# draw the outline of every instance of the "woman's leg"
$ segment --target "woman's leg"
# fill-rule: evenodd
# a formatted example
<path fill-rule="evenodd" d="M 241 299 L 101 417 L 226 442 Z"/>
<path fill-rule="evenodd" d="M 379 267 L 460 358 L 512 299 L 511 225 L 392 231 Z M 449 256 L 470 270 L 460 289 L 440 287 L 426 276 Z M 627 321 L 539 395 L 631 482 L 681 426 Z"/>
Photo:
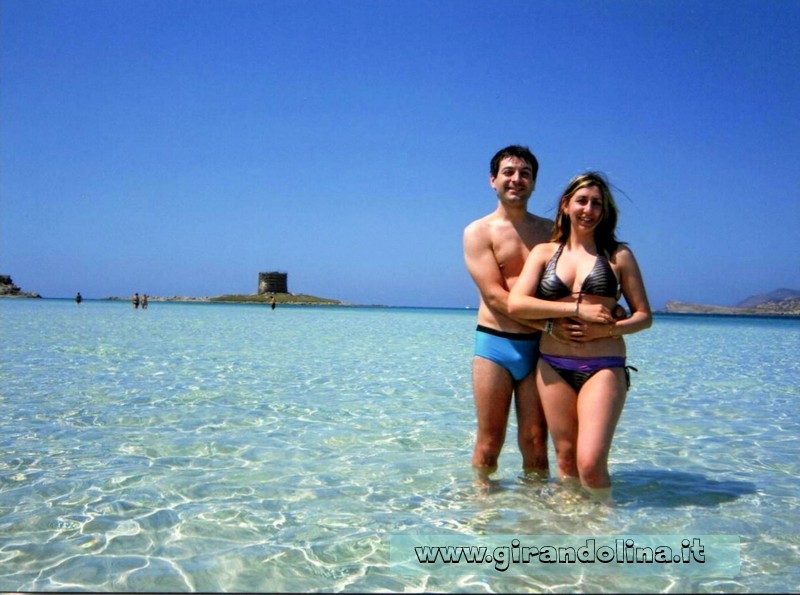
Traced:
<path fill-rule="evenodd" d="M 599 370 L 582 386 L 577 402 L 578 433 L 576 458 L 578 472 L 583 486 L 591 488 L 606 488 L 610 486 L 610 479 L 608 471 L 608 458 L 615 429 L 622 412 L 627 392 L 624 369 L 620 368 Z"/>
<path fill-rule="evenodd" d="M 577 395 L 573 388 L 546 362 L 540 360 L 537 366 L 537 386 L 544 411 L 548 428 L 553 440 L 557 461 L 559 479 L 578 478 L 577 453 L 578 425 L 577 402 Z"/>

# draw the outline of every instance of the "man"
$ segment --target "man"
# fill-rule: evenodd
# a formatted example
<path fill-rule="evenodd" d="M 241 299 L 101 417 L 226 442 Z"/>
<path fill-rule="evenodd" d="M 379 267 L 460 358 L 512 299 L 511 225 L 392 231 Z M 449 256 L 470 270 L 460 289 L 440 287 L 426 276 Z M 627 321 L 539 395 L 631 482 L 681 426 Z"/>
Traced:
<path fill-rule="evenodd" d="M 478 289 L 480 298 L 473 373 L 473 387 L 478 429 L 472 464 L 478 474 L 484 478 L 496 470 L 499 455 L 504 443 L 511 402 L 514 395 L 518 427 L 518 444 L 522 454 L 524 473 L 533 473 L 546 477 L 548 473 L 547 426 L 536 388 L 535 373 L 539 333 L 545 322 L 520 319 L 509 315 L 507 305 L 509 292 L 521 272 L 527 257 L 534 245 L 549 240 L 554 222 L 527 212 L 527 205 L 534 189 L 538 170 L 538 161 L 527 147 L 512 145 L 498 152 L 490 162 L 490 183 L 498 198 L 497 208 L 490 214 L 469 224 L 464 231 L 464 254 L 466 266 Z M 561 336 L 565 331 L 562 322 L 557 330 Z"/>

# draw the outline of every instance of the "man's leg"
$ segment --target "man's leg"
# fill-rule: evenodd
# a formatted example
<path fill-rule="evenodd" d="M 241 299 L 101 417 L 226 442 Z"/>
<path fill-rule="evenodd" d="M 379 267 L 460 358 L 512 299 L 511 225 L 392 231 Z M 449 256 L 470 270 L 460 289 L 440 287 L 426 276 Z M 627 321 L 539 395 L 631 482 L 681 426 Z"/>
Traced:
<path fill-rule="evenodd" d="M 534 473 L 546 478 L 549 474 L 548 453 L 548 431 L 546 419 L 536 385 L 536 372 L 535 370 L 515 386 L 515 403 L 518 426 L 518 444 L 523 460 L 523 469 L 526 474 Z"/>
<path fill-rule="evenodd" d="M 498 459 L 504 443 L 512 395 L 514 388 L 513 380 L 507 370 L 495 363 L 482 357 L 474 357 L 473 362 L 473 387 L 478 426 L 476 442 L 471 465 L 485 476 L 496 470 Z"/>

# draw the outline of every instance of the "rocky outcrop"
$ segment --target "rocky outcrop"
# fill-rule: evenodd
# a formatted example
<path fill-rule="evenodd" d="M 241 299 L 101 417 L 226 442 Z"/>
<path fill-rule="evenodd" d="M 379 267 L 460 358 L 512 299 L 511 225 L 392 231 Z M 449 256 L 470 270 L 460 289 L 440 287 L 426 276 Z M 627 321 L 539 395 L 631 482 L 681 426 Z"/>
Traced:
<path fill-rule="evenodd" d="M 760 314 L 777 314 L 795 316 L 800 316 L 800 297 L 796 298 L 789 298 L 775 302 L 769 302 L 757 305 L 753 309 Z"/>
<path fill-rule="evenodd" d="M 692 314 L 716 314 L 739 315 L 800 316 L 800 292 L 788 289 L 780 289 L 769 293 L 752 296 L 741 302 L 735 307 L 729 307 L 673 301 L 667 302 L 665 312 L 669 313 Z"/>
<path fill-rule="evenodd" d="M 800 300 L 800 291 L 785 288 L 781 288 L 771 292 L 750 297 L 737 304 L 737 308 L 756 308 L 773 305 L 784 304 L 784 307 L 791 307 L 791 300 Z"/>
<path fill-rule="evenodd" d="M 272 297 L 277 304 L 306 305 L 326 305 L 349 306 L 350 304 L 336 300 L 302 294 L 275 293 L 269 295 L 247 294 L 229 294 L 211 297 L 174 296 L 170 297 L 148 295 L 148 302 L 203 302 L 226 303 L 269 304 Z M 130 301 L 131 297 L 106 297 L 106 301 Z"/>
<path fill-rule="evenodd" d="M 7 275 L 0 275 L 0 297 L 13 297 L 36 298 L 42 297 L 37 293 L 32 293 L 24 292 L 17 286 L 13 282 L 11 277 Z"/>
<path fill-rule="evenodd" d="M 665 312 L 670 313 L 697 314 L 737 314 L 744 309 L 737 308 L 693 303 L 678 301 L 668 301 L 665 308 Z"/>

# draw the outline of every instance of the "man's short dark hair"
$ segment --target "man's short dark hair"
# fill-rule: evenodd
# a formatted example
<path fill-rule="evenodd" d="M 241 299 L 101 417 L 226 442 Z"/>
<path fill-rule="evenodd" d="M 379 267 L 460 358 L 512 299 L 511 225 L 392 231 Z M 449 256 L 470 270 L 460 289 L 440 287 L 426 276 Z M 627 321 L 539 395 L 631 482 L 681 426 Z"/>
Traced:
<path fill-rule="evenodd" d="M 531 166 L 532 172 L 532 177 L 534 181 L 536 180 L 539 166 L 536 158 L 527 146 L 517 145 L 512 145 L 500 150 L 495 154 L 490 163 L 490 172 L 492 177 L 497 177 L 502 160 L 509 157 L 515 157 L 527 162 Z"/>

